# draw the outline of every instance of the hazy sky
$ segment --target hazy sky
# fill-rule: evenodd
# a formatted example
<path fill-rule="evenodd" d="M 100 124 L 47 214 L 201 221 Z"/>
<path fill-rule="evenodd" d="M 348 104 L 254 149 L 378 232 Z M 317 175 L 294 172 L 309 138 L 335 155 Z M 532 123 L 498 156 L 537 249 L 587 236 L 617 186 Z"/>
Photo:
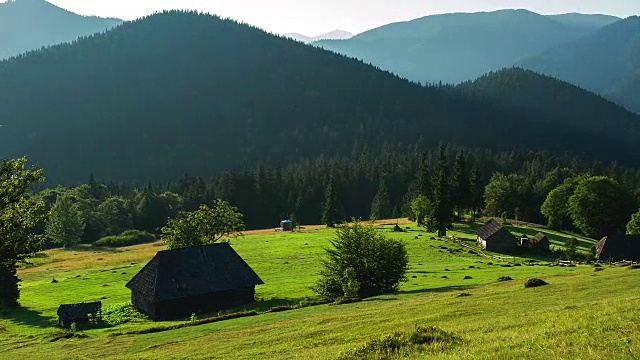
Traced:
<path fill-rule="evenodd" d="M 316 35 L 336 29 L 342 29 L 356 33 L 364 31 L 387 23 L 412 19 L 432 14 L 455 12 L 467 12 L 486 11 L 509 8 L 523 8 L 544 14 L 575 12 L 608 14 L 624 17 L 640 14 L 640 0 L 49 0 L 54 4 L 83 15 L 98 15 L 104 17 L 116 17 L 128 20 L 149 14 L 162 9 L 195 9 L 237 19 L 276 33 L 298 32 L 310 35 Z"/>

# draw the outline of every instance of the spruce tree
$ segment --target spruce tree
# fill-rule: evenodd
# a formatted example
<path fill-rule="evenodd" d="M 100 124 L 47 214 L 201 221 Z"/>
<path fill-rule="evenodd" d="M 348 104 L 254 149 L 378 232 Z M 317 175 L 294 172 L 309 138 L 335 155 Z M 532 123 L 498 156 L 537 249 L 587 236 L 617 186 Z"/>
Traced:
<path fill-rule="evenodd" d="M 341 219 L 342 213 L 341 208 L 339 204 L 339 200 L 336 192 L 333 179 L 330 179 L 326 189 L 322 217 L 322 222 L 329 227 L 334 227 Z"/>
<path fill-rule="evenodd" d="M 457 220 L 460 221 L 462 213 L 469 207 L 471 194 L 470 193 L 470 182 L 466 160 L 466 155 L 463 149 L 460 151 L 456 157 L 452 174 L 451 183 L 451 200 L 453 208 L 456 210 Z"/>
<path fill-rule="evenodd" d="M 446 230 L 450 227 L 452 218 L 452 210 L 449 191 L 446 153 L 443 144 L 439 149 L 439 155 L 437 164 L 434 172 L 433 185 L 433 196 L 431 209 L 427 221 L 427 227 L 429 231 L 436 232 L 439 237 L 446 236 Z"/>
<path fill-rule="evenodd" d="M 384 179 L 381 179 L 379 187 L 376 195 L 373 200 L 371 208 L 370 216 L 370 220 L 375 220 L 386 219 L 390 218 L 391 213 L 391 202 L 390 200 L 386 182 Z"/>
<path fill-rule="evenodd" d="M 475 162 L 472 170 L 470 175 L 469 184 L 469 198 L 470 200 L 469 205 L 472 211 L 472 219 L 475 220 L 479 210 L 481 209 L 483 201 L 483 188 L 482 188 L 480 171 L 477 162 Z"/>

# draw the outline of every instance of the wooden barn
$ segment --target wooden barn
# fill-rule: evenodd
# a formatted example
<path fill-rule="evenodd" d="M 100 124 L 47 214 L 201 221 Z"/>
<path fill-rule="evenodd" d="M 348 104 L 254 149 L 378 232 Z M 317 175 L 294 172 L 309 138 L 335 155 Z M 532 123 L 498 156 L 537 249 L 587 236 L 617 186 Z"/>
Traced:
<path fill-rule="evenodd" d="M 231 247 L 228 243 L 219 243 L 211 245 L 181 249 L 161 251 L 137 274 L 125 286 L 131 290 L 132 305 L 156 320 L 165 320 L 187 317 L 194 313 L 206 313 L 242 305 L 255 301 L 255 286 L 264 283 L 259 277 Z"/>
<path fill-rule="evenodd" d="M 496 252 L 510 252 L 515 250 L 518 242 L 518 239 L 514 236 L 506 229 L 502 227 L 494 220 L 490 220 L 488 223 L 477 231 L 478 236 L 477 241 L 479 246 L 486 250 Z"/>
<path fill-rule="evenodd" d="M 92 322 L 96 323 L 102 320 L 102 314 L 101 312 L 102 306 L 101 302 L 89 302 L 91 303 L 65 304 L 60 305 L 57 311 L 59 325 L 63 327 L 70 327 L 72 323 L 81 324 L 86 324 Z"/>
<path fill-rule="evenodd" d="M 530 240 L 530 247 L 537 250 L 546 252 L 550 251 L 550 242 L 548 238 L 545 234 L 539 232 L 536 236 L 531 239 Z"/>
<path fill-rule="evenodd" d="M 636 261 L 636 262 L 640 261 L 640 236 L 630 235 L 613 235 L 602 238 L 596 245 L 596 258 L 601 261 Z"/>

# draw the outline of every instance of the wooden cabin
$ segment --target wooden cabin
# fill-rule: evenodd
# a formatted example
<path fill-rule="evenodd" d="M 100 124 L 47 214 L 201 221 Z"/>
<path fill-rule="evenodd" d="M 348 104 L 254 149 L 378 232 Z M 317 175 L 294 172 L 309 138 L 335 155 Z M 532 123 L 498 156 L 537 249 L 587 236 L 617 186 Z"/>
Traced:
<path fill-rule="evenodd" d="M 96 323 L 102 320 L 101 308 L 102 308 L 101 302 L 88 302 L 90 303 L 67 304 L 60 305 L 57 311 L 59 325 L 63 327 L 70 327 L 72 323 L 81 324 Z"/>
<path fill-rule="evenodd" d="M 613 235 L 602 238 L 596 245 L 596 258 L 601 261 L 629 261 L 640 262 L 640 236 L 632 235 Z"/>
<path fill-rule="evenodd" d="M 514 236 L 506 229 L 501 226 L 494 220 L 490 220 L 488 223 L 477 231 L 477 242 L 480 247 L 488 251 L 499 252 L 511 252 L 515 250 L 518 242 L 518 239 Z"/>
<path fill-rule="evenodd" d="M 264 283 L 242 258 L 234 251 L 228 243 L 217 243 L 212 245 L 172 250 L 160 251 L 125 286 L 131 290 L 131 303 L 138 309 L 156 320 L 167 320 L 187 317 L 194 313 L 206 313 L 247 304 L 255 301 L 255 286 Z"/>
<path fill-rule="evenodd" d="M 550 242 L 548 238 L 545 234 L 541 233 L 538 233 L 537 235 L 530 240 L 530 247 L 537 250 L 541 251 L 546 252 L 550 251 Z"/>

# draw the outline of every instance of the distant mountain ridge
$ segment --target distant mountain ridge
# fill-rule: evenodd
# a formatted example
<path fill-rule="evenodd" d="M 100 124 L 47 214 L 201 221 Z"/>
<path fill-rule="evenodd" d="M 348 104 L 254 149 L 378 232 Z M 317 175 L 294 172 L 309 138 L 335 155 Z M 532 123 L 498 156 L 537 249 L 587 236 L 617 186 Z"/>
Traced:
<path fill-rule="evenodd" d="M 0 60 L 32 50 L 65 42 L 73 41 L 79 37 L 110 29 L 122 23 L 120 19 L 91 17 L 81 16 L 65 10 L 43 0 L 14 0 L 0 4 Z"/>
<path fill-rule="evenodd" d="M 485 73 L 513 65 L 523 58 L 536 55 L 548 49 L 583 37 L 616 20 L 618 18 L 598 15 L 569 14 L 550 16 L 541 15 L 525 10 L 502 10 L 493 12 L 475 13 L 459 13 L 428 16 L 410 21 L 390 24 L 360 34 L 348 40 L 326 41 L 313 42 L 317 46 L 371 63 L 413 81 L 455 83 L 473 79 Z"/>
<path fill-rule="evenodd" d="M 547 74 L 572 83 L 594 92 L 601 94 L 636 112 L 640 113 L 640 58 L 640 17 L 635 16 L 614 23 L 586 36 L 569 43 L 548 50 L 538 55 L 523 60 L 517 65 L 542 73 Z"/>
<path fill-rule="evenodd" d="M 316 41 L 327 40 L 344 40 L 352 38 L 354 36 L 352 33 L 342 30 L 335 30 L 330 32 L 319 35 L 314 37 L 310 37 L 299 33 L 289 33 L 282 35 L 284 36 L 300 42 L 309 43 Z"/>

